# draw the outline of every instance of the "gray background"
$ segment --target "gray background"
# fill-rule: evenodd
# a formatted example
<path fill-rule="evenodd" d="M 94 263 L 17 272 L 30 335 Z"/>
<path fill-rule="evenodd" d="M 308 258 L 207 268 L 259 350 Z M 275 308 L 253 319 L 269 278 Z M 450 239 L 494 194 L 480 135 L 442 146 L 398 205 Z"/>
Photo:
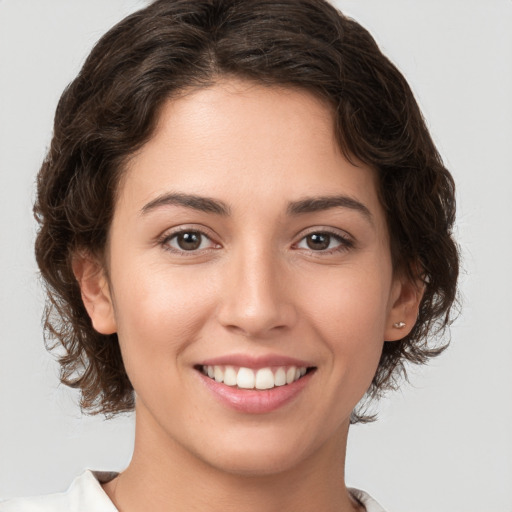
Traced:
<path fill-rule="evenodd" d="M 410 81 L 440 150 L 458 185 L 458 219 L 456 232 L 463 251 L 465 271 L 460 282 L 465 309 L 452 330 L 452 347 L 426 368 L 411 370 L 411 384 L 381 403 L 378 423 L 354 427 L 350 434 L 346 482 L 368 490 L 391 512 L 512 512 L 512 336 L 510 327 L 512 279 L 510 269 L 512 262 L 512 2 L 508 0 L 340 0 L 335 4 L 366 26 Z M 31 214 L 35 175 L 50 140 L 53 113 L 62 89 L 74 77 L 94 42 L 112 25 L 144 2 L 133 0 L 0 0 L 0 318 L 0 497 L 61 491 L 85 468 L 119 470 L 129 462 L 133 433 L 133 418 L 126 417 L 107 422 L 100 418 L 81 417 L 75 393 L 57 384 L 57 366 L 43 348 L 40 320 L 43 302 L 32 250 L 35 227 Z"/>

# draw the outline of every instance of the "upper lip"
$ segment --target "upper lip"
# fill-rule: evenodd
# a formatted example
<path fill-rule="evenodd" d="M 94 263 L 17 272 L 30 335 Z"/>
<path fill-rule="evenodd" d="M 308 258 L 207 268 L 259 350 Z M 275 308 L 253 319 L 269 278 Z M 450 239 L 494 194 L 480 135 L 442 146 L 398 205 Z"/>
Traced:
<path fill-rule="evenodd" d="M 295 358 L 282 355 L 271 354 L 259 356 L 251 356 L 244 354 L 231 354 L 229 355 L 219 356 L 202 361 L 198 364 L 201 366 L 229 366 L 244 367 L 254 369 L 269 367 L 281 367 L 285 366 L 308 367 L 314 366 L 309 362 Z"/>

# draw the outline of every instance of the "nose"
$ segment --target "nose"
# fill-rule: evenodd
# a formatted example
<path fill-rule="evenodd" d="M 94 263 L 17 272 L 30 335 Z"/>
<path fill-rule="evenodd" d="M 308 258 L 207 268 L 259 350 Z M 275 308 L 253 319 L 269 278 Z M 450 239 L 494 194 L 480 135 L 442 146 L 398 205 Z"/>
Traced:
<path fill-rule="evenodd" d="M 270 251 L 256 249 L 241 251 L 231 259 L 228 270 L 225 276 L 221 303 L 218 310 L 218 320 L 224 327 L 248 337 L 265 338 L 292 327 L 297 320 L 297 312 L 293 300 L 293 280 L 287 278 L 278 257 Z"/>

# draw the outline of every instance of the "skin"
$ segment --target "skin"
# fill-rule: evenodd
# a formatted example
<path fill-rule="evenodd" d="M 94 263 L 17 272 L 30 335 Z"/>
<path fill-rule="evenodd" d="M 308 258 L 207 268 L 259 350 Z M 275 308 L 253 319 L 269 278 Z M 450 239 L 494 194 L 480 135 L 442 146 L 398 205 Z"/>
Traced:
<path fill-rule="evenodd" d="M 121 512 L 210 510 L 235 511 L 350 511 L 359 509 L 344 486 L 344 460 L 350 414 L 372 381 L 385 340 L 393 341 L 406 335 L 414 323 L 421 294 L 416 285 L 393 273 L 386 220 L 377 195 L 377 177 L 374 169 L 349 163 L 336 146 L 331 110 L 323 102 L 306 92 L 286 88 L 266 87 L 242 81 L 224 80 L 210 87 L 191 91 L 164 106 L 154 136 L 131 160 L 121 182 L 107 249 L 107 265 L 104 269 L 93 257 L 76 256 L 73 269 L 81 286 L 83 299 L 96 329 L 103 333 L 118 332 L 125 367 L 136 392 L 136 441 L 132 462 L 120 476 L 103 487 Z M 292 401 L 274 411 L 256 415 L 236 411 L 215 399 L 203 384 L 195 366 L 203 360 L 235 353 L 256 356 L 272 354 L 300 358 L 316 369 L 305 387 Z M 210 198 L 223 204 L 230 213 L 225 215 L 158 200 L 164 194 L 186 194 Z M 300 213 L 290 213 L 290 204 L 309 197 L 348 197 L 353 203 Z M 202 231 L 200 248 L 189 252 L 180 248 L 176 231 Z M 331 233 L 326 249 L 309 248 L 312 233 Z M 399 320 L 408 324 L 401 330 L 392 326 Z"/>

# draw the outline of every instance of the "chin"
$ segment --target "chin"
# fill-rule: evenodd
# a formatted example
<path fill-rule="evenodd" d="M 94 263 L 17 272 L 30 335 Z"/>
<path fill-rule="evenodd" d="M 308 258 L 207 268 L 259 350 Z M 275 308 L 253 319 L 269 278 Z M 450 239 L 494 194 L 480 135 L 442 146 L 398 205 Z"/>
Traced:
<path fill-rule="evenodd" d="M 209 445 L 218 447 L 215 452 L 197 454 L 211 466 L 226 473 L 235 475 L 264 477 L 288 472 L 304 464 L 315 453 L 319 451 L 319 443 L 312 440 L 308 440 L 289 432 L 281 433 L 271 432 L 275 435 L 264 435 L 260 432 L 255 432 L 255 434 L 227 435 L 221 442 Z"/>
<path fill-rule="evenodd" d="M 237 453 L 236 455 L 224 457 L 220 459 L 215 460 L 213 464 L 216 468 L 226 473 L 234 475 L 252 477 L 264 477 L 289 472 L 302 463 L 302 457 L 296 453 L 277 453 L 264 450 L 260 448 Z"/>

